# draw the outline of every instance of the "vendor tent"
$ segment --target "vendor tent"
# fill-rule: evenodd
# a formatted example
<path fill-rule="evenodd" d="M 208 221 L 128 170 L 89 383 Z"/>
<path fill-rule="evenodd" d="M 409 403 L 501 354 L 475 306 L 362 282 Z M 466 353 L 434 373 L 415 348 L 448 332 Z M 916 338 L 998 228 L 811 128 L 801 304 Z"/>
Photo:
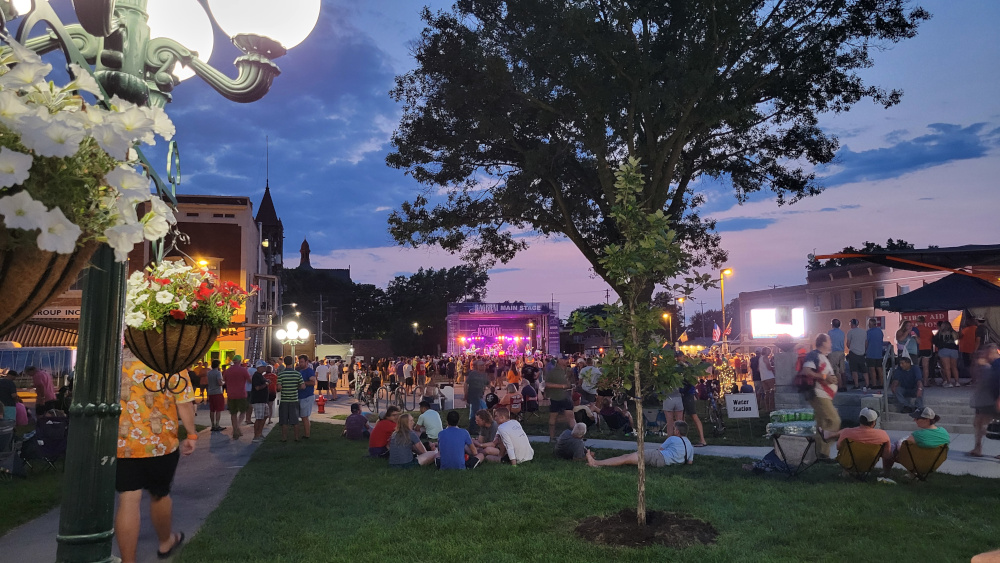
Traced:
<path fill-rule="evenodd" d="M 960 274 L 952 274 L 941 279 L 910 292 L 896 297 L 876 299 L 875 306 L 879 309 L 896 312 L 913 312 L 976 309 L 991 307 L 1000 307 L 1000 287 L 981 278 Z"/>

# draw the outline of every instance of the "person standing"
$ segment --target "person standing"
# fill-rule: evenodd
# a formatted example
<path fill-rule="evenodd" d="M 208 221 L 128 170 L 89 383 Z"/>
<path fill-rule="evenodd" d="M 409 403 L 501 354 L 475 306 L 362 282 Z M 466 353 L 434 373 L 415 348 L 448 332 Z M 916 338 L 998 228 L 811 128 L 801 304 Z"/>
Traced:
<path fill-rule="evenodd" d="M 478 434 L 478 427 L 475 421 L 475 413 L 481 409 L 488 408 L 483 398 L 485 390 L 489 383 L 488 377 L 484 371 L 485 365 L 485 361 L 477 359 L 474 364 L 474 369 L 468 373 L 463 385 L 464 396 L 468 406 L 469 412 L 469 432 Z"/>
<path fill-rule="evenodd" d="M 57 404 L 57 399 L 51 375 L 46 371 L 33 366 L 28 366 L 23 373 L 31 377 L 36 391 L 36 415 L 40 417 L 50 410 L 54 409 Z"/>
<path fill-rule="evenodd" d="M 874 317 L 869 320 L 869 327 L 866 333 L 865 354 L 866 363 L 868 370 L 871 385 L 877 387 L 883 387 L 884 370 L 883 365 L 883 346 L 884 334 L 881 328 L 878 327 L 878 322 Z"/>
<path fill-rule="evenodd" d="M 983 344 L 974 356 L 973 373 L 973 378 L 975 385 L 969 404 L 975 409 L 974 426 L 974 447 L 968 454 L 973 457 L 982 457 L 982 440 L 986 434 L 987 426 L 997 415 L 1000 410 L 1000 358 L 996 345 Z"/>
<path fill-rule="evenodd" d="M 962 358 L 962 367 L 964 371 L 970 370 L 972 366 L 972 356 L 983 342 L 983 338 L 986 334 L 985 327 L 980 331 L 980 326 L 981 320 L 978 318 L 972 318 L 970 323 L 960 331 L 959 348 Z M 950 386 L 946 383 L 945 387 Z"/>
<path fill-rule="evenodd" d="M 816 337 L 814 349 L 806 355 L 802 368 L 803 372 L 814 381 L 812 396 L 809 401 L 814 410 L 817 433 L 816 437 L 817 457 L 826 460 L 830 460 L 830 444 L 836 441 L 835 435 L 828 442 L 827 435 L 839 432 L 841 423 L 840 415 L 833 403 L 833 399 L 837 391 L 837 379 L 827 356 L 831 350 L 830 336 L 822 333 Z"/>
<path fill-rule="evenodd" d="M 950 323 L 943 321 L 938 321 L 938 333 L 933 337 L 933 344 L 937 349 L 943 380 L 942 387 L 953 387 L 959 385 L 959 372 L 958 368 L 959 350 L 959 338 L 954 331 Z"/>
<path fill-rule="evenodd" d="M 121 376 L 121 410 L 117 450 L 116 487 L 119 497 L 115 520 L 115 533 L 123 563 L 135 563 L 141 520 L 140 510 L 143 490 L 150 491 L 150 516 L 158 541 L 157 555 L 161 560 L 170 557 L 185 540 L 184 532 L 174 532 L 172 526 L 172 513 L 171 486 L 180 455 L 189 456 L 196 448 L 198 437 L 195 425 L 194 392 L 186 370 L 177 375 L 181 380 L 181 389 L 178 393 L 149 391 L 143 384 L 148 370 L 139 360 L 125 360 Z M 178 438 L 179 425 L 183 425 L 188 434 L 182 443 Z"/>
<path fill-rule="evenodd" d="M 284 357 L 284 368 L 277 375 L 278 380 L 277 389 L 281 397 L 279 408 L 279 426 L 281 424 L 282 442 L 287 442 L 287 431 L 289 426 L 293 427 L 295 442 L 299 441 L 300 406 L 299 397 L 300 390 L 305 386 L 301 373 L 293 367 L 296 360 L 290 355 Z"/>
<path fill-rule="evenodd" d="M 316 376 L 306 355 L 300 355 L 298 358 L 298 364 L 297 368 L 301 375 L 304 385 L 299 389 L 298 396 L 300 408 L 299 414 L 303 425 L 303 438 L 309 439 L 311 434 L 310 418 L 315 404 L 315 394 Z"/>
<path fill-rule="evenodd" d="M 850 329 L 846 335 L 845 344 L 847 351 L 847 366 L 851 373 L 855 390 L 859 388 L 859 373 L 864 381 L 863 391 L 867 392 L 869 385 L 869 378 L 865 356 L 866 334 L 865 330 L 860 328 L 858 319 L 850 319 Z"/>
<path fill-rule="evenodd" d="M 211 368 L 206 377 L 206 384 L 209 406 L 209 410 L 211 426 L 211 431 L 216 432 L 226 429 L 220 426 L 222 413 L 225 409 L 225 399 L 223 393 L 223 386 L 224 382 L 222 373 L 219 369 L 221 364 L 219 359 L 213 359 L 211 362 Z"/>
<path fill-rule="evenodd" d="M 933 333 L 930 328 L 926 325 L 926 317 L 920 314 L 917 319 L 917 326 L 914 327 L 917 337 L 919 364 L 923 377 L 923 384 L 925 388 L 929 386 L 931 374 L 930 371 L 930 362 L 933 355 Z"/>
<path fill-rule="evenodd" d="M 558 360 L 556 365 L 545 374 L 545 396 L 550 399 L 549 431 L 550 443 L 555 445 L 556 437 L 556 426 L 558 417 L 563 416 L 569 428 L 573 427 L 576 423 L 573 412 L 573 404 L 569 394 L 570 385 L 568 381 L 567 370 L 569 355 L 562 355 Z M 677 405 L 680 406 L 680 400 Z"/>
<path fill-rule="evenodd" d="M 277 396 L 277 375 L 273 370 L 272 366 L 268 365 L 263 368 L 263 375 L 268 384 L 267 391 L 268 391 L 266 424 L 271 424 L 275 403 Z"/>
<path fill-rule="evenodd" d="M 760 394 L 761 398 L 760 404 L 763 411 L 768 413 L 774 410 L 774 397 L 776 385 L 774 370 L 774 360 L 769 347 L 762 347 L 758 361 L 758 368 L 760 372 L 761 386 Z"/>
<path fill-rule="evenodd" d="M 845 334 L 841 329 L 841 321 L 838 319 L 834 319 L 830 322 L 832 327 L 828 332 L 831 343 L 831 350 L 829 358 L 833 370 L 838 379 L 839 386 L 846 389 L 845 366 Z"/>
<path fill-rule="evenodd" d="M 251 377 L 247 369 L 241 365 L 241 356 L 236 355 L 233 360 L 233 364 L 223 372 L 222 376 L 225 383 L 228 395 L 228 409 L 231 415 L 232 429 L 232 440 L 238 440 L 242 434 L 240 428 L 240 416 L 246 414 L 249 409 L 248 394 L 246 388 L 251 382 Z"/>
<path fill-rule="evenodd" d="M 253 442 L 263 442 L 263 437 L 262 432 L 265 425 L 265 421 L 268 416 L 268 403 L 269 393 L 268 388 L 269 384 L 265 376 L 264 370 L 269 369 L 269 365 L 265 368 L 259 366 L 252 376 L 250 400 L 252 406 L 254 419 L 253 426 L 254 433 Z"/>
<path fill-rule="evenodd" d="M 330 386 L 330 378 L 331 369 L 326 359 L 319 360 L 319 362 L 314 371 L 316 380 L 316 390 L 322 395 L 329 396 Z"/>

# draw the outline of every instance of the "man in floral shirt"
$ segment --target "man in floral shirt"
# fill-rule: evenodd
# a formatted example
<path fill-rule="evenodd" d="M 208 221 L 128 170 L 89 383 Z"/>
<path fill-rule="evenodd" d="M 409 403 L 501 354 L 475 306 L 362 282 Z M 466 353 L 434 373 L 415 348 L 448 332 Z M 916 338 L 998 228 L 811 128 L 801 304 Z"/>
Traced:
<path fill-rule="evenodd" d="M 119 494 L 119 504 L 115 519 L 115 529 L 123 563 L 135 562 L 140 526 L 140 506 L 143 489 L 148 490 L 151 496 L 150 511 L 153 525 L 158 537 L 158 555 L 162 558 L 171 555 L 184 540 L 183 532 L 174 533 L 172 529 L 172 503 L 169 495 L 172 482 L 180 455 L 190 455 L 195 449 L 198 437 L 194 420 L 194 390 L 185 371 L 175 377 L 182 378 L 181 382 L 171 381 L 171 387 L 179 390 L 175 393 L 168 391 L 149 391 L 160 387 L 159 376 L 136 359 L 126 349 L 123 364 L 121 384 L 121 415 L 119 421 L 116 488 Z M 178 438 L 179 421 L 187 432 L 187 437 L 182 443 Z"/>

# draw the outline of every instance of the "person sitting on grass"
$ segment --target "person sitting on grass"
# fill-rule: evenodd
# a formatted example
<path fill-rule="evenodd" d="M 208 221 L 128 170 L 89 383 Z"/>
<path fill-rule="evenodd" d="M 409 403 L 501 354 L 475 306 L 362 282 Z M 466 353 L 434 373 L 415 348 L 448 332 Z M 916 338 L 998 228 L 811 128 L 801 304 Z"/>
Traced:
<path fill-rule="evenodd" d="M 460 415 L 456 410 L 447 412 L 446 419 L 449 426 L 438 434 L 438 457 L 435 462 L 439 469 L 474 469 L 485 460 L 485 455 L 477 450 L 468 431 L 458 427 Z"/>
<path fill-rule="evenodd" d="M 487 456 L 491 455 L 499 457 L 500 453 L 498 446 L 499 442 L 499 438 L 497 433 L 498 425 L 489 411 L 485 409 L 481 409 L 476 414 L 476 421 L 480 431 L 477 439 L 473 439 L 473 445 Z"/>
<path fill-rule="evenodd" d="M 657 467 L 678 464 L 692 464 L 694 457 L 694 447 L 687 437 L 688 427 L 687 423 L 683 421 L 675 421 L 672 430 L 672 435 L 658 448 L 647 447 L 644 451 L 645 462 L 648 466 Z M 603 460 L 597 460 L 588 449 L 586 453 L 588 466 L 595 467 L 629 465 L 638 465 L 638 451 Z"/>
<path fill-rule="evenodd" d="M 883 470 L 883 475 L 888 478 L 893 464 L 893 456 L 891 443 L 889 435 L 883 430 L 874 428 L 879 414 L 875 411 L 867 407 L 860 410 L 859 427 L 841 429 L 836 447 L 840 450 L 844 447 L 844 441 L 849 439 L 853 442 L 876 445 L 885 444 L 882 452 Z"/>
<path fill-rule="evenodd" d="M 429 401 L 421 401 L 419 404 L 420 415 L 417 420 L 414 430 L 419 433 L 420 437 L 424 442 L 425 448 L 429 449 L 433 449 L 433 442 L 437 442 L 438 438 L 443 426 L 439 412 L 431 410 Z"/>
<path fill-rule="evenodd" d="M 499 439 L 497 455 L 488 455 L 485 460 L 496 463 L 507 463 L 514 465 L 532 460 L 534 452 L 524 431 L 519 422 L 510 419 L 510 412 L 504 407 L 497 407 L 494 415 L 498 424 L 497 431 Z"/>
<path fill-rule="evenodd" d="M 392 434 L 388 444 L 389 453 L 388 458 L 390 467 L 401 468 L 407 468 L 431 464 L 439 454 L 433 451 L 428 452 L 421 442 L 417 433 L 413 431 L 413 417 L 408 413 L 398 415 L 397 426 Z"/>
<path fill-rule="evenodd" d="M 616 431 L 620 430 L 626 434 L 633 434 L 633 421 L 631 413 L 613 405 L 613 402 L 607 397 L 598 396 L 599 413 L 611 431 Z"/>
<path fill-rule="evenodd" d="M 361 440 L 370 436 L 371 429 L 367 418 L 361 414 L 361 408 L 359 403 L 353 403 L 350 408 L 351 413 L 345 421 L 345 428 L 342 435 L 350 440 Z"/>
<path fill-rule="evenodd" d="M 390 439 L 397 426 L 397 421 L 400 415 L 400 410 L 398 406 L 390 405 L 387 409 L 384 417 L 377 422 L 369 437 L 369 456 L 375 458 L 383 457 L 388 457 L 389 453 L 388 447 Z"/>
<path fill-rule="evenodd" d="M 586 434 L 587 430 L 587 425 L 583 423 L 576 423 L 572 429 L 564 431 L 557 439 L 555 446 L 554 452 L 557 458 L 575 461 L 586 460 L 586 449 L 583 438 Z"/>

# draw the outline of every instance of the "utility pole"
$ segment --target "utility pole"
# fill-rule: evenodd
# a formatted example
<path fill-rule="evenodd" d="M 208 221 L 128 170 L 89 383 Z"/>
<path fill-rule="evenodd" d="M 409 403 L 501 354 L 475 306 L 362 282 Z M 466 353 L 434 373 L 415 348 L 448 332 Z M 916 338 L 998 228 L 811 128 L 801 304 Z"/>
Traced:
<path fill-rule="evenodd" d="M 702 333 L 702 337 L 706 337 L 706 330 L 705 319 L 704 306 L 705 302 L 703 301 L 702 301 L 697 302 L 701 305 L 701 313 Z"/>
<path fill-rule="evenodd" d="M 318 300 L 319 307 L 317 311 L 316 310 L 318 323 L 317 322 L 316 341 L 317 345 L 323 345 L 323 328 L 324 306 L 324 301 L 323 296 L 321 293 Z"/>
<path fill-rule="evenodd" d="M 610 289 L 606 289 L 605 291 L 606 295 L 606 304 L 609 304 L 610 302 Z"/>

